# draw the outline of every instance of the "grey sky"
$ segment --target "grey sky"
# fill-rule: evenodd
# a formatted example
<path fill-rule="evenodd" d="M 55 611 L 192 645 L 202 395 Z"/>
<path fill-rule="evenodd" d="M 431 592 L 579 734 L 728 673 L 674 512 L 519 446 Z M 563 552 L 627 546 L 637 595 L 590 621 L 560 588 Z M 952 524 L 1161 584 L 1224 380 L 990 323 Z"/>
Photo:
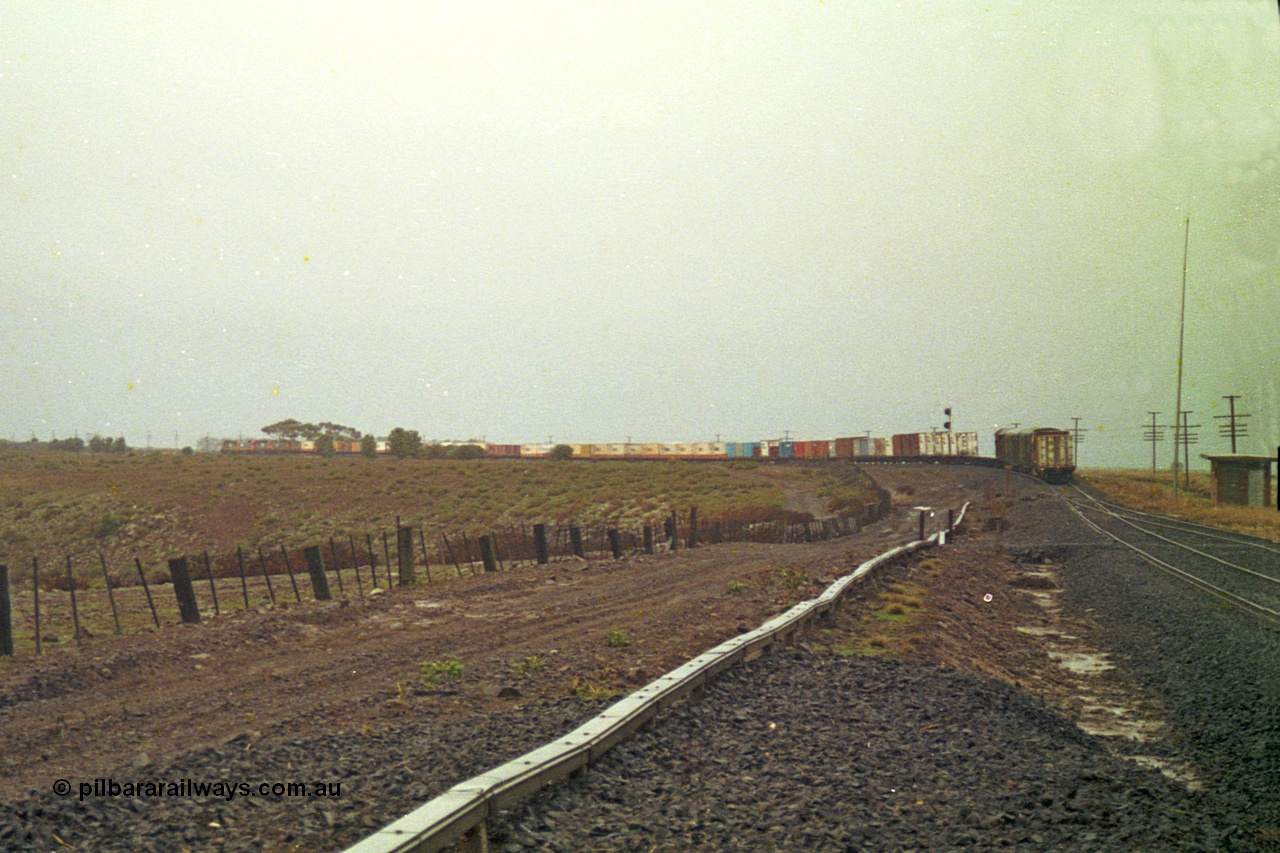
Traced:
<path fill-rule="evenodd" d="M 1253 415 L 1248 450 L 1271 452 L 1280 441 L 1280 253 L 1280 19 L 1274 2 L 916 2 L 682 3 L 9 3 L 0 33 L 0 336 L 0 437 L 124 434 L 135 445 L 250 434 L 281 417 L 337 421 L 380 434 L 400 425 L 436 438 L 483 436 L 495 441 L 745 440 L 909 431 L 940 425 L 945 404 L 990 454 L 993 424 L 1089 425 L 1086 464 L 1144 464 L 1141 425 L 1152 408 L 1172 417 L 1184 216 L 1192 215 L 1184 403 L 1205 426 L 1199 451 L 1224 449 L 1211 420 L 1232 392 Z"/>

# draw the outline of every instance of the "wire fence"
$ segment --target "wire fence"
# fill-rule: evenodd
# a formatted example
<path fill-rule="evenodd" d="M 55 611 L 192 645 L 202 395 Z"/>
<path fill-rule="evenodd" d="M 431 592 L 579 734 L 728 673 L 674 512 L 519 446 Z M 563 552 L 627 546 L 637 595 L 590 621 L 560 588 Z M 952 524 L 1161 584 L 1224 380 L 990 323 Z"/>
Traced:
<path fill-rule="evenodd" d="M 727 542 L 793 543 L 819 541 L 854 533 L 889 509 L 889 494 L 881 491 L 879 502 L 854 512 L 820 519 L 781 518 L 765 521 L 699 518 L 697 508 L 669 515 L 661 525 L 626 526 L 525 523 L 480 531 L 447 531 L 397 523 L 393 529 L 335 536 L 303 548 L 261 547 L 211 555 L 208 551 L 171 558 L 166 565 L 146 565 L 136 557 L 131 565 L 112 565 L 99 553 L 96 560 L 68 556 L 46 563 L 33 556 L 30 567 L 0 566 L 0 655 L 41 654 L 46 646 L 85 641 L 103 634 L 135 634 L 231 613 L 335 600 L 364 601 L 399 586 L 429 586 L 469 577 L 567 561 L 617 559 Z"/>

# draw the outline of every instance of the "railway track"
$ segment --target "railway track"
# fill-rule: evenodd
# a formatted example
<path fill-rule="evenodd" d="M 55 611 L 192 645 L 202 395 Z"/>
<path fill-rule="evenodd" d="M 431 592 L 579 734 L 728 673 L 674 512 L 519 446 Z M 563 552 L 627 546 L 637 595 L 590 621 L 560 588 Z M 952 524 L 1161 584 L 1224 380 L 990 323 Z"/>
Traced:
<path fill-rule="evenodd" d="M 1180 580 L 1273 623 L 1280 624 L 1280 549 L 1274 543 L 1219 529 L 1130 509 L 1104 501 L 1078 487 L 1072 487 L 1078 498 L 1064 498 L 1073 512 L 1094 530 L 1138 554 L 1146 561 Z"/>

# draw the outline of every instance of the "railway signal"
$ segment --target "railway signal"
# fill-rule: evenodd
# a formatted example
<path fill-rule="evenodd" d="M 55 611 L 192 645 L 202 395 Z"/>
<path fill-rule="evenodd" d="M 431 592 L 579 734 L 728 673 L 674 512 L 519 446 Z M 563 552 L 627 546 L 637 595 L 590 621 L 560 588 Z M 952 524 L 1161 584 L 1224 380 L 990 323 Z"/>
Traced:
<path fill-rule="evenodd" d="M 943 429 L 950 432 L 952 428 L 952 408 L 947 406 L 944 410 L 945 419 L 943 425 Z"/>

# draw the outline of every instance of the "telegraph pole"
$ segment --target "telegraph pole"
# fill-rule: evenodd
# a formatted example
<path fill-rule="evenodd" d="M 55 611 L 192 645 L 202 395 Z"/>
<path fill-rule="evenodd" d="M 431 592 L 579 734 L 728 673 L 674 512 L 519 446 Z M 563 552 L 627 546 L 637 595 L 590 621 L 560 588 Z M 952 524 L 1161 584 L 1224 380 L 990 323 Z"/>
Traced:
<path fill-rule="evenodd" d="M 1229 401 L 1230 411 L 1229 415 L 1222 415 L 1214 416 L 1214 419 L 1227 420 L 1227 423 L 1219 424 L 1219 436 L 1230 437 L 1232 454 L 1237 454 L 1237 437 L 1247 437 L 1247 424 L 1236 422 L 1252 416 L 1248 414 L 1236 415 L 1234 408 L 1234 401 L 1240 398 L 1240 395 L 1227 395 L 1222 398 Z"/>
<path fill-rule="evenodd" d="M 1189 424 L 1188 419 L 1193 410 L 1185 410 L 1181 413 L 1181 430 L 1175 444 L 1175 459 L 1177 451 L 1176 443 L 1181 443 L 1183 451 L 1184 486 L 1189 490 L 1189 446 L 1198 442 L 1198 436 L 1194 431 L 1202 426 L 1198 424 Z"/>
<path fill-rule="evenodd" d="M 1079 421 L 1082 419 L 1078 417 L 1072 417 L 1073 427 L 1071 431 L 1073 436 L 1073 460 L 1075 465 L 1079 468 L 1079 444 L 1085 440 L 1085 437 L 1081 435 L 1081 431 L 1079 427 Z"/>
<path fill-rule="evenodd" d="M 1166 440 L 1162 432 L 1165 426 L 1156 424 L 1156 417 L 1160 412 L 1149 411 L 1148 413 L 1151 417 L 1151 424 L 1144 427 L 1144 440 L 1151 442 L 1152 448 L 1152 473 L 1155 473 L 1157 469 L 1157 450 L 1156 446 L 1159 441 Z"/>

